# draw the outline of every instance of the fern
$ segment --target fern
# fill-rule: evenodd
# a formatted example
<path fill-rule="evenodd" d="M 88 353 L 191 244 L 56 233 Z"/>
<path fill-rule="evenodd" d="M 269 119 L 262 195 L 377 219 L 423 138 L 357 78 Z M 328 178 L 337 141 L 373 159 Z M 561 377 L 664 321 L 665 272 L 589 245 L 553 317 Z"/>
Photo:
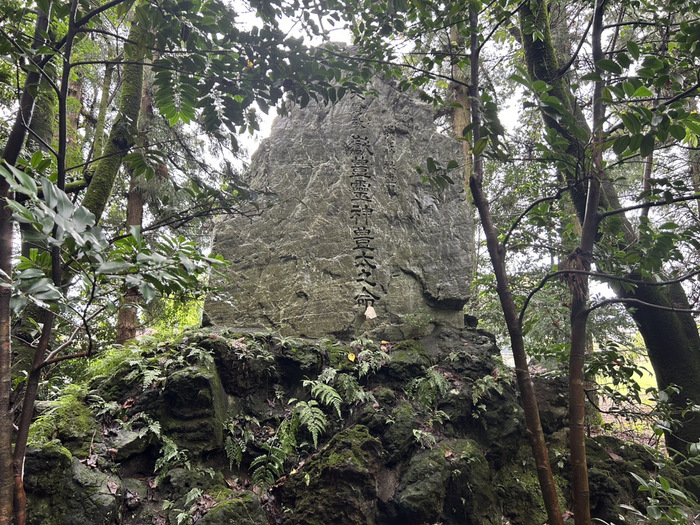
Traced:
<path fill-rule="evenodd" d="M 229 469 L 232 470 L 233 469 L 233 465 L 235 462 L 239 469 L 242 461 L 243 453 L 245 449 L 245 445 L 239 438 L 235 438 L 231 436 L 227 436 L 225 442 L 225 450 L 227 457 L 229 460 Z"/>
<path fill-rule="evenodd" d="M 298 444 L 297 442 L 296 435 L 300 426 L 300 418 L 297 410 L 294 410 L 289 418 L 281 422 L 277 430 L 276 434 L 280 447 L 286 454 L 290 454 L 296 450 Z"/>
<path fill-rule="evenodd" d="M 311 434 L 315 449 L 318 447 L 318 437 L 325 431 L 327 423 L 327 419 L 324 413 L 319 407 L 317 401 L 311 400 L 307 402 L 303 401 L 298 401 L 296 406 L 299 411 L 299 418 L 300 424 L 307 428 Z"/>
<path fill-rule="evenodd" d="M 267 489 L 282 475 L 286 455 L 282 449 L 268 444 L 263 443 L 261 446 L 267 453 L 255 458 L 251 463 L 250 469 L 253 469 L 252 480 L 254 484 Z"/>
<path fill-rule="evenodd" d="M 156 461 L 155 466 L 155 470 L 158 474 L 155 481 L 157 485 L 164 479 L 170 469 L 178 466 L 182 466 L 187 470 L 191 470 L 191 465 L 186 449 L 180 449 L 174 441 L 165 435 L 160 435 L 162 446 L 160 452 L 160 456 Z"/>
<path fill-rule="evenodd" d="M 342 398 L 335 388 L 332 386 L 319 380 L 303 380 L 303 386 L 306 387 L 311 386 L 311 394 L 314 398 L 319 400 L 323 404 L 327 406 L 332 406 L 335 408 L 339 418 L 342 419 L 341 406 Z"/>
<path fill-rule="evenodd" d="M 358 376 L 360 379 L 372 373 L 375 373 L 391 359 L 389 354 L 380 349 L 376 349 L 376 346 L 363 349 L 357 356 L 358 368 Z"/>
<path fill-rule="evenodd" d="M 331 367 L 327 367 L 320 373 L 317 379 L 322 382 L 328 384 L 332 384 L 336 378 L 337 372 L 336 368 Z"/>
<path fill-rule="evenodd" d="M 140 379 L 142 388 L 144 390 L 150 387 L 155 383 L 162 381 L 164 377 L 160 369 L 156 368 L 151 368 L 141 360 L 129 360 L 129 365 L 134 368 L 124 379 L 128 383 Z"/>
<path fill-rule="evenodd" d="M 224 427 L 228 432 L 224 445 L 225 451 L 230 463 L 229 469 L 232 469 L 234 462 L 240 468 L 244 451 L 246 452 L 248 443 L 255 441 L 255 435 L 250 426 L 253 425 L 260 427 L 259 421 L 254 416 L 243 416 L 244 423 L 240 425 L 240 419 L 229 420 Z"/>
<path fill-rule="evenodd" d="M 434 366 L 429 369 L 424 377 L 413 379 L 409 384 L 407 390 L 409 395 L 426 407 L 430 408 L 436 405 L 438 400 L 445 395 L 449 388 L 449 383 L 443 374 Z"/>
<path fill-rule="evenodd" d="M 362 403 L 375 403 L 376 400 L 371 392 L 367 391 L 359 385 L 358 381 L 353 376 L 343 373 L 337 376 L 336 380 L 337 386 L 337 390 L 344 400 L 350 405 Z"/>

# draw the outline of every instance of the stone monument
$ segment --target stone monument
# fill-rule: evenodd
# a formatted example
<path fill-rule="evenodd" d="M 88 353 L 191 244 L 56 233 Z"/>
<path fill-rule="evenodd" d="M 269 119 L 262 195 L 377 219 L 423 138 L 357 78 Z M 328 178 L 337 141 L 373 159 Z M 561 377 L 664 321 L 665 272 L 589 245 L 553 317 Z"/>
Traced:
<path fill-rule="evenodd" d="M 417 166 L 425 168 L 428 157 L 445 167 L 451 159 L 464 164 L 460 144 L 437 130 L 433 108 L 411 95 L 398 90 L 390 81 L 374 80 L 372 95 L 347 95 L 335 105 L 312 104 L 303 109 L 292 108 L 289 116 L 275 120 L 271 133 L 252 157 L 247 181 L 251 188 L 262 188 L 272 205 L 263 209 L 257 218 L 225 217 L 215 228 L 214 251 L 229 260 L 228 280 L 214 283 L 223 287 L 223 295 L 206 303 L 205 311 L 214 325 L 267 329 L 291 336 L 354 338 L 365 334 L 373 338 L 394 339 L 423 335 L 437 324 L 463 326 L 463 307 L 469 296 L 473 267 L 473 215 L 462 184 L 463 167 L 450 172 L 456 183 L 438 190 L 423 182 Z"/>

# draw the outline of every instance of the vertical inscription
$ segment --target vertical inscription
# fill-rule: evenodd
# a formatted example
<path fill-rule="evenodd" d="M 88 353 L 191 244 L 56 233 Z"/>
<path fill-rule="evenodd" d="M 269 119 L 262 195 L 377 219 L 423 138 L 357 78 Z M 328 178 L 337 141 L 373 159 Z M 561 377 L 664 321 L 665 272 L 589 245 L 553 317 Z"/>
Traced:
<path fill-rule="evenodd" d="M 393 196 L 397 195 L 396 188 L 397 179 L 395 158 L 396 148 L 396 127 L 393 123 L 384 127 L 383 132 L 383 138 L 386 146 L 386 152 L 383 169 L 384 169 L 386 185 L 386 189 L 389 195 Z"/>
<path fill-rule="evenodd" d="M 372 195 L 372 167 L 374 160 L 374 154 L 366 128 L 364 112 L 364 108 L 360 102 L 353 102 L 353 133 L 347 146 L 350 154 L 351 164 L 350 180 L 351 198 L 349 215 L 352 229 L 353 251 L 358 293 L 354 298 L 356 304 L 365 308 L 365 313 L 368 318 L 376 316 L 373 307 L 375 303 L 379 298 L 373 273 L 377 266 L 376 253 L 372 231 L 372 217 L 374 210 Z"/>

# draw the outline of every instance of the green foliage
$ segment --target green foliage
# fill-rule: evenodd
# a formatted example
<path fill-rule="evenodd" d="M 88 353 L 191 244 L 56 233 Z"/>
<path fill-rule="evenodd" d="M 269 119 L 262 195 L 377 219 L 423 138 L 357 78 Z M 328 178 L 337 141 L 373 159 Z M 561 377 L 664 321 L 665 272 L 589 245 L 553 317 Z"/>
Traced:
<path fill-rule="evenodd" d="M 620 505 L 623 509 L 627 510 L 641 523 L 677 525 L 684 525 L 700 517 L 697 513 L 697 503 L 694 498 L 660 474 L 653 478 L 645 479 L 634 473 L 630 473 L 639 484 L 638 490 L 646 494 L 647 504 L 644 513 L 628 505 Z"/>
<path fill-rule="evenodd" d="M 325 414 L 319 407 L 318 403 L 313 400 L 307 402 L 292 399 L 289 404 L 294 403 L 295 408 L 298 412 L 300 425 L 305 427 L 312 436 L 314 447 L 318 448 L 318 437 L 324 433 L 328 422 Z"/>
<path fill-rule="evenodd" d="M 345 403 L 349 405 L 360 404 L 374 403 L 377 401 L 372 393 L 361 386 L 356 378 L 349 374 L 342 373 L 337 375 L 336 380 L 336 389 Z"/>
<path fill-rule="evenodd" d="M 357 354 L 352 354 L 357 365 L 357 371 L 359 380 L 371 374 L 375 373 L 391 359 L 390 355 L 386 352 L 388 343 L 384 342 L 379 346 L 371 340 L 362 338 L 357 340 L 352 341 L 349 346 Z"/>
<path fill-rule="evenodd" d="M 182 467 L 188 470 L 192 469 L 187 449 L 182 449 L 169 437 L 162 432 L 160 423 L 145 413 L 141 413 L 138 418 L 132 418 L 132 423 L 141 425 L 138 430 L 139 437 L 147 437 L 152 436 L 160 445 L 159 457 L 156 460 L 154 468 L 157 475 L 155 481 L 157 485 L 163 480 L 171 469 L 177 467 Z"/>
<path fill-rule="evenodd" d="M 425 170 L 419 166 L 414 167 L 421 178 L 422 182 L 430 185 L 431 189 L 436 190 L 441 190 L 450 185 L 454 184 L 454 180 L 447 174 L 452 170 L 459 169 L 459 165 L 457 161 L 453 160 L 449 161 L 446 167 L 442 167 L 440 163 L 429 156 L 426 161 L 426 170 Z"/>
<path fill-rule="evenodd" d="M 407 392 L 408 396 L 427 408 L 434 408 L 446 393 L 449 389 L 449 383 L 442 371 L 436 365 L 429 368 L 426 372 L 425 376 L 412 379 L 407 388 Z"/>
<path fill-rule="evenodd" d="M 241 419 L 233 419 L 228 421 L 225 426 L 227 433 L 225 439 L 225 451 L 229 461 L 229 468 L 233 470 L 233 464 L 240 468 L 244 453 L 248 450 L 248 444 L 255 441 L 255 433 L 251 427 L 254 426 L 259 428 L 260 424 L 258 420 L 251 416 L 246 416 Z"/>
<path fill-rule="evenodd" d="M 422 448 L 426 448 L 431 449 L 436 445 L 437 441 L 435 435 L 430 432 L 424 430 L 418 429 L 413 429 L 413 436 L 416 441 Z"/>
<path fill-rule="evenodd" d="M 57 437 L 73 439 L 78 437 L 82 440 L 89 440 L 96 427 L 93 420 L 93 414 L 85 403 L 86 391 L 82 385 L 67 385 L 56 399 L 52 401 L 50 407 L 37 417 L 30 430 L 29 442 L 38 446 Z"/>
<path fill-rule="evenodd" d="M 147 313 L 149 318 L 145 323 L 158 333 L 158 338 L 165 340 L 174 340 L 180 338 L 187 329 L 199 326 L 201 319 L 203 304 L 203 299 L 191 300 L 182 299 L 178 300 L 170 298 L 162 298 L 154 301 L 149 307 Z"/>
<path fill-rule="evenodd" d="M 286 455 L 282 449 L 275 446 L 264 443 L 260 446 L 264 449 L 265 453 L 255 458 L 252 462 L 250 467 L 253 471 L 252 476 L 253 483 L 266 489 L 273 485 L 275 481 L 282 475 Z"/>
<path fill-rule="evenodd" d="M 335 378 L 335 369 L 330 369 L 328 368 L 322 372 L 318 380 L 304 380 L 302 384 L 305 387 L 311 387 L 311 394 L 314 398 L 319 400 L 322 404 L 334 407 L 339 418 L 342 418 L 341 409 L 341 404 L 343 400 L 334 387 L 327 383 Z M 328 373 L 327 370 L 333 370 L 333 373 Z"/>

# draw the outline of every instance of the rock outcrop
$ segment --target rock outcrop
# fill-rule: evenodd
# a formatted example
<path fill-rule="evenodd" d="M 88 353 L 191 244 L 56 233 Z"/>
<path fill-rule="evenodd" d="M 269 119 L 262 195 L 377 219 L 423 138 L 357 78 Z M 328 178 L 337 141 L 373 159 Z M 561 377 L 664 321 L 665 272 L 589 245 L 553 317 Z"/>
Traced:
<path fill-rule="evenodd" d="M 310 337 L 334 336 L 351 339 L 365 333 L 376 339 L 395 339 L 424 335 L 437 324 L 463 327 L 462 307 L 468 299 L 473 267 L 473 216 L 461 183 L 463 167 L 446 172 L 447 165 L 464 157 L 458 143 L 437 131 L 432 107 L 399 90 L 392 83 L 376 80 L 367 96 L 347 95 L 331 107 L 313 103 L 304 109 L 292 108 L 289 117 L 276 119 L 271 134 L 252 157 L 247 183 L 260 190 L 261 215 L 251 220 L 239 217 L 225 218 L 216 227 L 214 250 L 231 262 L 226 281 L 219 281 L 225 292 L 204 307 L 215 326 L 270 328 L 286 335 Z M 415 168 L 421 166 L 428 180 L 445 182 L 450 175 L 456 183 L 433 189 Z"/>
<path fill-rule="evenodd" d="M 205 524 L 288 525 L 373 525 L 441 523 L 445 525 L 541 525 L 546 519 L 511 371 L 504 367 L 490 335 L 480 331 L 440 328 L 424 339 L 392 342 L 301 341 L 270 334 L 227 331 L 198 332 L 182 342 L 115 349 L 92 362 L 82 383 L 73 384 L 65 395 L 41 406 L 43 413 L 32 430 L 25 469 L 30 524 L 55 525 Z M 646 480 L 656 468 L 672 483 L 681 483 L 679 472 L 643 447 L 607 437 L 588 441 L 593 515 L 615 525 L 625 523 L 621 502 L 643 509 L 647 502 L 631 472 Z M 555 426 L 559 416 L 543 414 L 551 423 L 550 452 L 563 505 L 569 490 L 569 465 L 565 433 Z"/>

